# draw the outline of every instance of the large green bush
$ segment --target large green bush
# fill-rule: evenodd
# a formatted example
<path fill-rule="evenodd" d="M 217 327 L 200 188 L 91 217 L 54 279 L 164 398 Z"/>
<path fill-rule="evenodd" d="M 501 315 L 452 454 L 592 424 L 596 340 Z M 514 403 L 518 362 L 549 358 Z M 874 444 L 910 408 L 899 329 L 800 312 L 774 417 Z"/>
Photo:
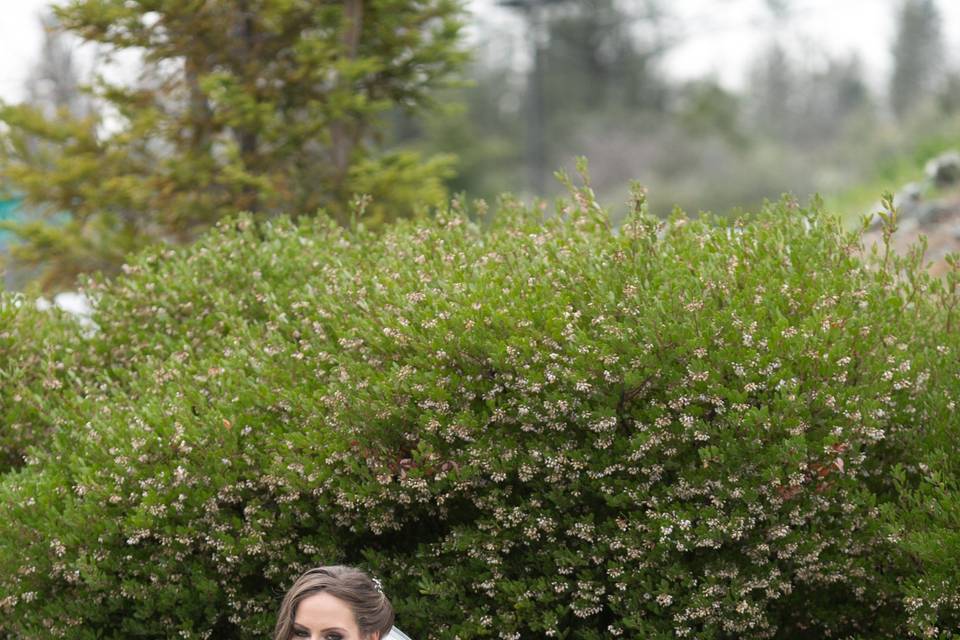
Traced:
<path fill-rule="evenodd" d="M 56 424 L 56 417 L 48 406 L 57 402 L 56 398 L 66 396 L 72 400 L 83 380 L 92 373 L 86 362 L 88 342 L 76 322 L 59 309 L 40 310 L 25 296 L 0 292 L 0 474 L 22 465 L 29 449 L 34 445 L 46 443 Z"/>
<path fill-rule="evenodd" d="M 235 219 L 189 249 L 141 256 L 111 284 L 90 285 L 98 331 L 85 339 L 83 378 L 67 393 L 45 395 L 55 421 L 23 466 L 0 481 L 0 638 L 267 638 L 282 591 L 303 567 L 338 562 L 362 563 L 381 576 L 397 607 L 400 626 L 416 638 L 896 638 L 935 631 L 946 639 L 958 615 L 947 570 L 917 546 L 953 536 L 948 525 L 928 527 L 919 510 L 935 467 L 931 452 L 958 435 L 953 418 L 960 350 L 952 309 L 957 297 L 923 275 L 916 260 L 862 255 L 858 238 L 818 212 L 784 201 L 748 218 L 655 221 L 638 209 L 623 227 L 613 230 L 588 189 L 580 189 L 549 218 L 507 200 L 491 223 L 474 224 L 458 208 L 372 236 L 318 221 L 256 225 Z M 944 579 L 928 589 L 933 571 Z"/>
<path fill-rule="evenodd" d="M 960 374 L 960 359 L 954 351 L 952 358 L 945 363 L 944 376 L 953 378 L 952 389 L 945 389 L 944 401 L 937 403 L 938 414 L 922 426 L 928 437 L 924 438 L 923 459 L 917 465 L 920 475 L 919 486 L 911 482 L 904 468 L 894 468 L 894 477 L 902 497 L 897 510 L 890 509 L 891 533 L 921 570 L 908 577 L 904 602 L 909 615 L 910 632 L 917 637 L 960 638 L 960 457 L 957 453 L 960 422 L 956 415 Z M 931 291 L 946 311 L 945 329 L 953 335 L 957 330 L 957 295 L 960 290 L 960 256 L 950 255 L 946 261 L 950 270 L 943 279 L 932 283 Z"/>

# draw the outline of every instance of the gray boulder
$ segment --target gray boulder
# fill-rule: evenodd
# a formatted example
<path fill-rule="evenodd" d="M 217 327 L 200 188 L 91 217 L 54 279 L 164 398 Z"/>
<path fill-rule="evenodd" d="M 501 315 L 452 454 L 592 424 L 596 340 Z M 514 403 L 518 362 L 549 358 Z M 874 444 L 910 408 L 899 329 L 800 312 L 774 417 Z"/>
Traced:
<path fill-rule="evenodd" d="M 929 160 L 925 166 L 925 176 L 935 186 L 941 188 L 957 184 L 960 180 L 960 152 L 952 150 L 941 154 Z"/>

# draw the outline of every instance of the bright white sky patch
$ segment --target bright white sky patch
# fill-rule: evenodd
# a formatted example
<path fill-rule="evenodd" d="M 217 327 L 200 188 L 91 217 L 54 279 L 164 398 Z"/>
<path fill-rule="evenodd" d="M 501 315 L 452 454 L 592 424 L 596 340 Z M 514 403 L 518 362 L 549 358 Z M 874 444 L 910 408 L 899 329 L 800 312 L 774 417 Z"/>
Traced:
<path fill-rule="evenodd" d="M 825 60 L 824 52 L 840 56 L 854 51 L 861 56 L 874 89 L 882 90 L 889 72 L 894 9 L 900 0 L 792 0 L 792 17 L 786 30 L 772 17 L 765 0 L 672 0 L 664 4 L 677 19 L 669 24 L 685 33 L 684 41 L 672 50 L 665 60 L 665 68 L 673 77 L 690 78 L 713 75 L 730 87 L 741 86 L 749 63 L 758 50 L 770 42 L 771 34 L 777 34 L 808 63 L 815 65 Z M 0 100 L 15 101 L 22 99 L 23 86 L 41 44 L 41 33 L 37 15 L 52 0 L 4 0 L 0 9 Z M 522 36 L 512 12 L 497 7 L 496 0 L 469 0 L 469 6 L 492 27 L 507 34 Z M 960 60 L 960 0 L 939 0 L 938 4 L 944 19 L 944 36 L 949 48 L 950 60 L 956 66 Z M 523 49 L 523 41 L 514 40 L 513 46 Z M 515 51 L 502 53 L 522 56 L 522 51 Z M 506 40 L 498 39 L 501 47 Z"/>
<path fill-rule="evenodd" d="M 49 4 L 49 0 L 8 0 L 0 10 L 0 100 L 15 101 L 22 98 L 22 88 L 34 60 L 39 50 L 42 38 L 38 15 L 42 8 Z"/>

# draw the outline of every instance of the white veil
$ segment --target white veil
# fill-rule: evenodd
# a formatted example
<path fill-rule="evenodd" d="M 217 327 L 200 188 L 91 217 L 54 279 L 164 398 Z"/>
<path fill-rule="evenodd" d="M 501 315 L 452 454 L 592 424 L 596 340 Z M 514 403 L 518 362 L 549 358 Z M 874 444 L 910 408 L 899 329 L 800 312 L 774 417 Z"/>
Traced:
<path fill-rule="evenodd" d="M 383 640 L 411 640 L 407 635 L 394 626 L 386 636 Z"/>

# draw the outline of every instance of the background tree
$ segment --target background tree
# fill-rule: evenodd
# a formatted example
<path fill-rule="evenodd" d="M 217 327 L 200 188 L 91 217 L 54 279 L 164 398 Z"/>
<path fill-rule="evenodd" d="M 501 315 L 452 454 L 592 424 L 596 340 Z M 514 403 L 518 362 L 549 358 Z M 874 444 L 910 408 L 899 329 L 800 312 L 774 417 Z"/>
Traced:
<path fill-rule="evenodd" d="M 802 77 L 800 92 L 802 96 L 799 116 L 797 145 L 823 145 L 835 139 L 850 128 L 850 118 L 872 114 L 872 101 L 865 81 L 861 61 L 857 56 L 845 58 L 828 58 L 824 67 Z"/>
<path fill-rule="evenodd" d="M 77 50 L 61 27 L 55 14 L 49 11 L 40 15 L 39 20 L 42 27 L 43 39 L 38 59 L 25 84 L 28 104 L 44 108 L 48 116 L 53 117 L 60 109 L 65 109 L 70 116 L 82 117 L 90 113 L 93 107 L 90 97 L 82 89 L 84 74 L 77 60 Z"/>
<path fill-rule="evenodd" d="M 895 114 L 901 118 L 909 114 L 936 85 L 941 78 L 943 54 L 943 42 L 940 26 L 941 16 L 934 0 L 903 0 L 898 9 L 896 19 L 896 35 L 893 46 L 893 68 L 890 84 L 890 104 Z"/>
<path fill-rule="evenodd" d="M 797 123 L 798 100 L 800 99 L 797 89 L 793 64 L 784 46 L 778 42 L 774 42 L 756 59 L 750 73 L 749 115 L 753 129 L 760 135 L 781 140 L 789 139 L 792 126 Z"/>
<path fill-rule="evenodd" d="M 513 11 L 476 15 L 477 57 L 467 71 L 468 85 L 440 98 L 453 109 L 424 127 L 401 126 L 399 134 L 405 139 L 419 136 L 422 147 L 459 155 L 458 174 L 449 181 L 452 188 L 488 198 L 505 191 L 547 196 L 560 188 L 549 176 L 559 167 L 571 164 L 577 154 L 588 154 L 603 185 L 619 179 L 620 172 L 609 179 L 604 170 L 606 143 L 615 138 L 621 147 L 626 128 L 632 135 L 636 119 L 644 119 L 646 130 L 656 130 L 649 116 L 663 113 L 671 88 L 658 65 L 674 41 L 672 28 L 662 19 L 667 4 L 659 0 L 620 2 L 613 0 L 505 0 L 495 3 Z M 513 18 L 521 25 L 514 38 L 503 24 Z M 636 165 L 628 169 L 631 178 L 636 177 Z"/>
<path fill-rule="evenodd" d="M 38 15 L 43 37 L 37 60 L 24 84 L 24 91 L 28 103 L 49 119 L 82 119 L 93 114 L 94 104 L 90 96 L 83 91 L 82 84 L 89 76 L 78 63 L 77 48 L 60 26 L 57 18 L 52 12 L 47 11 Z M 0 194 L 0 221 L 9 220 L 24 221 L 33 217 L 29 210 L 23 208 L 20 190 L 14 188 L 6 195 Z M 7 264 L 2 276 L 6 288 L 18 289 L 37 276 L 36 269 L 24 264 L 13 265 Z M 25 154 L 36 158 L 55 151 L 48 140 L 42 137 L 24 136 L 20 142 Z M 0 228 L 0 262 L 7 254 L 12 234 L 7 230 Z"/>
<path fill-rule="evenodd" d="M 656 66 L 659 59 L 673 42 L 658 22 L 662 11 L 660 2 L 650 1 L 629 5 L 613 0 L 586 0 L 582 2 L 558 4 L 547 20 L 545 98 L 553 113 L 581 111 L 585 108 L 617 108 L 662 110 L 666 83 Z"/>
<path fill-rule="evenodd" d="M 91 92 L 110 115 L 50 119 L 34 105 L 0 105 L 0 120 L 8 129 L 0 138 L 0 182 L 25 194 L 25 204 L 47 217 L 14 227 L 23 242 L 13 253 L 18 262 L 45 265 L 45 286 L 67 286 L 77 273 L 94 270 L 115 272 L 129 252 L 157 240 L 180 243 L 189 241 L 227 213 L 245 209 L 261 216 L 310 214 L 322 207 L 346 225 L 355 193 L 373 196 L 366 214 L 375 221 L 411 213 L 419 203 L 441 200 L 445 194 L 441 180 L 451 171 L 448 157 L 424 159 L 411 152 L 377 152 L 384 112 L 396 106 L 414 113 L 427 105 L 429 91 L 442 84 L 466 56 L 458 47 L 460 8 L 458 0 L 346 0 L 334 3 L 294 2 L 283 0 L 215 0 L 199 4 L 177 1 L 74 0 L 55 11 L 66 31 L 104 48 L 108 62 L 134 51 L 142 56 L 141 80 L 131 86 L 98 77 Z M 66 222 L 50 223 L 49 216 L 66 215 Z M 27 142 L 38 139 L 47 143 L 38 147 Z"/>
<path fill-rule="evenodd" d="M 505 67 L 489 66 L 474 61 L 466 68 L 469 84 L 444 91 L 436 97 L 443 105 L 428 119 L 414 121 L 402 114 L 397 114 L 393 134 L 404 144 L 414 144 L 426 154 L 456 154 L 456 171 L 445 182 L 452 193 L 464 193 L 473 199 L 484 199 L 492 203 L 503 192 L 519 193 L 528 185 L 527 164 L 523 140 L 527 133 L 520 90 L 511 71 Z"/>
<path fill-rule="evenodd" d="M 584 0 L 583 2 L 558 4 L 545 20 L 546 38 L 543 53 L 543 115 L 547 142 L 544 156 L 548 167 L 571 166 L 574 156 L 590 149 L 594 142 L 605 144 L 623 136 L 624 129 L 636 129 L 632 120 L 641 115 L 650 120 L 664 114 L 669 88 L 658 67 L 660 59 L 672 43 L 669 33 L 660 22 L 662 8 L 659 0 L 649 0 L 632 4 L 609 0 Z M 587 112 L 593 116 L 588 123 Z"/>

